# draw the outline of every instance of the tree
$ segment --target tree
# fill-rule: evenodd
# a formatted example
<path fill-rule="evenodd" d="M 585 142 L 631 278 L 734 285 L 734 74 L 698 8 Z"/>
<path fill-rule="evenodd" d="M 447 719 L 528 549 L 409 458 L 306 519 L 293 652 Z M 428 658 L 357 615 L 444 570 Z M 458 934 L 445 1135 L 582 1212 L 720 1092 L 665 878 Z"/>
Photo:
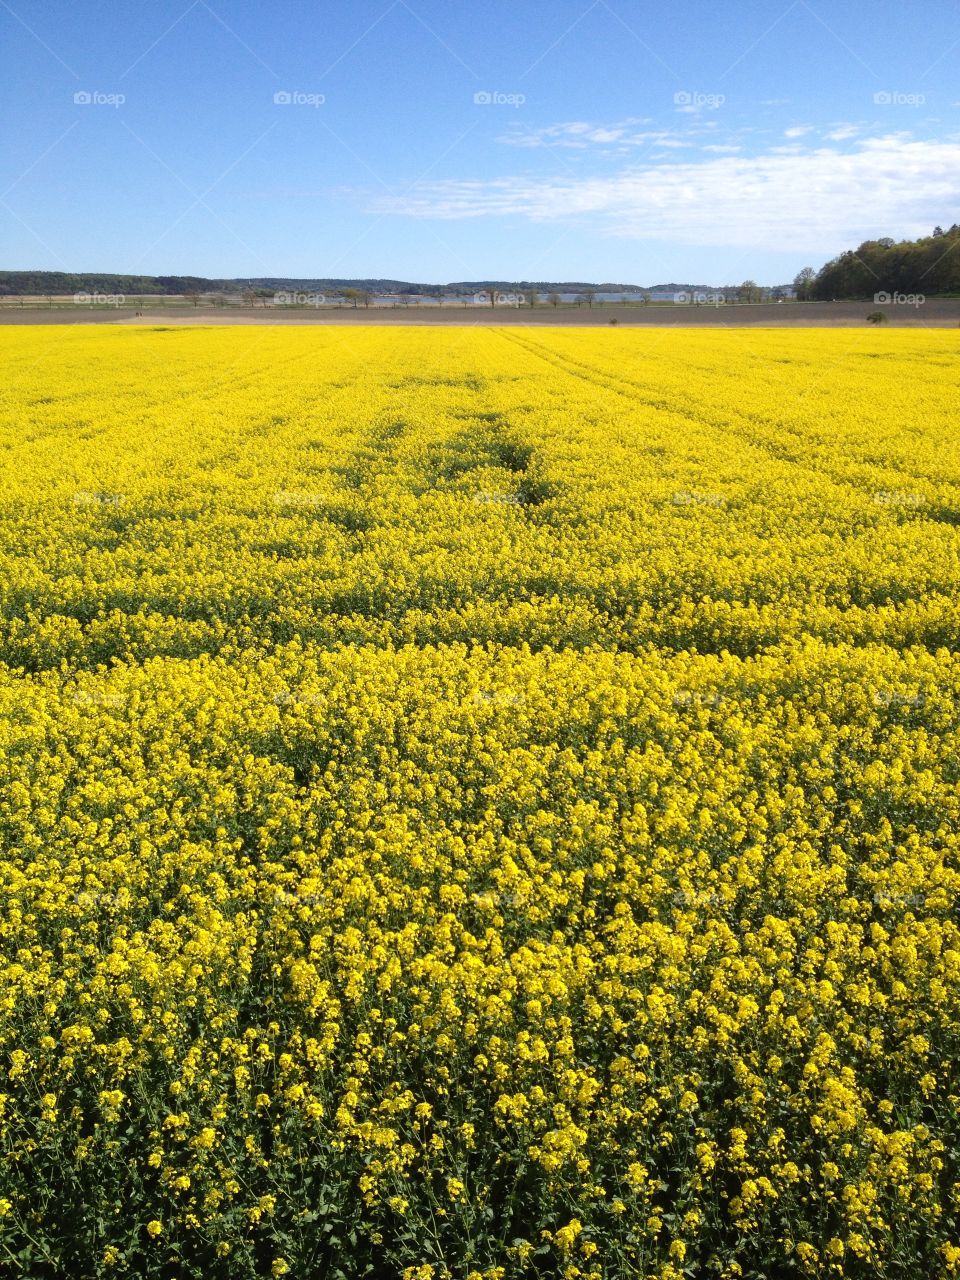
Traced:
<path fill-rule="evenodd" d="M 747 303 L 755 302 L 759 300 L 760 293 L 759 286 L 753 280 L 746 280 L 739 286 L 738 295 L 740 301 Z"/>
<path fill-rule="evenodd" d="M 360 291 L 354 288 L 343 288 L 342 295 L 344 300 L 352 303 L 355 310 L 357 308 L 360 295 Z"/>
<path fill-rule="evenodd" d="M 524 296 L 531 309 L 536 306 L 539 296 L 538 292 L 535 288 L 525 291 Z"/>
<path fill-rule="evenodd" d="M 578 308 L 579 309 L 585 301 L 587 301 L 585 294 L 582 293 L 575 296 L 574 301 Z"/>
<path fill-rule="evenodd" d="M 365 308 L 368 308 L 373 296 L 370 290 L 362 289 L 357 291 L 358 299 L 362 303 Z"/>
<path fill-rule="evenodd" d="M 883 311 L 876 311 L 871 313 L 866 317 L 868 322 L 875 325 L 884 324 L 888 322 L 888 317 Z"/>
<path fill-rule="evenodd" d="M 561 297 L 558 291 L 551 291 L 548 295 L 548 302 L 556 308 L 561 303 Z"/>
<path fill-rule="evenodd" d="M 824 265 L 817 274 L 812 291 L 812 297 L 827 300 L 834 298 L 871 298 L 880 293 L 902 293 L 928 296 L 956 292 L 960 287 L 960 228 L 952 226 L 940 235 L 930 235 L 914 241 L 893 242 L 887 237 L 861 243 L 856 249 L 845 252 Z"/>
<path fill-rule="evenodd" d="M 587 302 L 588 307 L 592 309 L 593 304 L 596 299 L 596 290 L 589 288 L 584 290 L 582 295 L 583 300 Z"/>
<path fill-rule="evenodd" d="M 200 300 L 200 293 L 193 291 L 186 293 L 186 298 L 193 304 L 195 308 L 199 306 Z"/>
<path fill-rule="evenodd" d="M 806 266 L 794 277 L 793 286 L 798 301 L 808 300 L 812 297 L 816 276 L 813 268 Z"/>

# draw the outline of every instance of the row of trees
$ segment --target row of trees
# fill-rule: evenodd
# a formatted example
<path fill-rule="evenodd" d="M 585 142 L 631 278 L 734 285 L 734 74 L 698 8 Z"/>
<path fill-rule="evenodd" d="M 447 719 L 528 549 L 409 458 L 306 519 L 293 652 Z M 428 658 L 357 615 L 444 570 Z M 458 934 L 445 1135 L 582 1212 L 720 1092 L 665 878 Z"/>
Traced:
<path fill-rule="evenodd" d="M 603 295 L 616 294 L 619 290 L 587 285 L 572 286 L 520 284 L 436 285 L 414 285 L 391 281 L 344 281 L 226 280 L 171 276 L 153 277 L 103 273 L 27 272 L 0 271 L 0 295 L 23 305 L 28 297 L 45 297 L 54 306 L 54 300 L 83 292 L 123 297 L 140 306 L 145 298 L 161 304 L 164 297 L 178 297 L 198 308 L 201 304 L 222 307 L 238 301 L 247 306 L 269 306 L 278 293 L 321 295 L 329 301 L 342 301 L 355 307 L 369 307 L 377 295 L 393 296 L 401 306 L 417 305 L 425 300 L 460 301 L 466 293 L 493 306 L 521 298 L 530 308 L 542 304 L 558 308 L 566 297 L 579 307 L 603 306 Z M 786 288 L 766 289 L 749 280 L 738 286 L 726 286 L 706 295 L 712 300 L 720 296 L 724 301 L 760 301 L 785 295 Z M 695 305 L 702 293 L 689 285 L 666 285 L 658 287 L 658 296 L 686 297 Z M 651 291 L 623 290 L 619 301 L 649 304 L 654 300 Z"/>
<path fill-rule="evenodd" d="M 955 224 L 946 230 L 937 226 L 929 236 L 911 241 L 897 241 L 887 238 L 865 241 L 855 250 L 846 251 L 826 264 L 817 272 L 807 266 L 797 276 L 793 284 L 799 300 L 827 300 L 845 298 L 870 298 L 880 293 L 930 295 L 960 292 L 960 225 Z"/>
<path fill-rule="evenodd" d="M 357 288 L 360 292 L 381 293 L 408 292 L 411 296 L 436 294 L 439 286 L 384 279 L 377 279 L 219 278 L 168 275 L 151 276 L 116 273 L 73 273 L 58 271 L 16 271 L 0 270 L 0 296 L 68 296 L 79 292 L 117 294 L 130 297 L 163 295 L 189 297 L 193 294 L 205 295 L 216 292 L 233 298 L 253 291 L 258 298 L 269 297 L 280 291 L 300 291 L 330 294 Z"/>
<path fill-rule="evenodd" d="M 446 291 L 443 287 L 406 284 L 395 281 L 361 281 L 356 288 L 344 282 L 271 280 L 213 280 L 189 276 L 138 276 L 106 273 L 24 272 L 0 271 L 0 296 L 61 296 L 84 292 L 128 296 L 181 295 L 198 306 L 202 296 L 214 292 L 213 305 L 225 305 L 225 297 L 239 295 L 247 305 L 266 304 L 279 290 L 308 290 L 340 297 L 354 306 L 368 307 L 377 293 L 395 293 L 406 306 L 424 297 L 438 297 L 442 303 Z M 799 301 L 871 297 L 881 292 L 923 294 L 960 293 L 960 227 L 956 223 L 946 230 L 936 226 L 930 236 L 898 243 L 889 237 L 866 241 L 855 250 L 846 251 L 817 271 L 807 266 L 796 277 L 792 285 Z M 737 286 L 723 287 L 710 296 L 728 301 L 754 302 L 787 296 L 785 287 L 763 288 L 750 279 Z M 563 299 L 559 289 L 536 288 L 525 284 L 515 290 L 532 307 L 542 300 L 557 308 Z M 577 305 L 591 308 L 599 301 L 597 288 L 582 286 L 573 299 Z M 494 307 L 511 286 L 484 286 L 480 290 Z M 646 291 L 628 296 L 647 304 L 653 299 Z M 682 289 L 695 304 L 698 294 L 685 285 Z M 464 286 L 447 286 L 448 291 L 459 294 Z"/>
<path fill-rule="evenodd" d="M 130 296 L 166 294 L 186 295 L 194 291 L 205 291 L 220 284 L 200 277 L 186 276 L 151 276 L 111 273 L 73 273 L 54 271 L 0 271 L 0 296 L 64 296 L 83 292 Z"/>
<path fill-rule="evenodd" d="M 675 291 L 675 301 L 684 295 L 693 306 L 705 300 L 709 301 L 744 302 L 776 301 L 789 295 L 786 286 L 769 287 L 761 286 L 750 279 L 737 286 L 726 286 L 714 291 L 704 291 L 687 288 Z M 563 297 L 559 291 L 550 291 L 543 295 L 537 290 L 524 290 L 521 295 L 527 304 L 534 306 L 542 300 L 555 307 L 561 304 Z M 590 308 L 595 304 L 602 306 L 603 300 L 595 289 L 587 288 L 574 295 L 572 302 L 579 307 L 586 305 Z M 653 295 L 645 290 L 635 294 L 624 294 L 620 301 L 625 302 L 636 300 L 645 305 L 653 301 Z M 491 291 L 487 296 L 492 307 L 505 295 Z"/>

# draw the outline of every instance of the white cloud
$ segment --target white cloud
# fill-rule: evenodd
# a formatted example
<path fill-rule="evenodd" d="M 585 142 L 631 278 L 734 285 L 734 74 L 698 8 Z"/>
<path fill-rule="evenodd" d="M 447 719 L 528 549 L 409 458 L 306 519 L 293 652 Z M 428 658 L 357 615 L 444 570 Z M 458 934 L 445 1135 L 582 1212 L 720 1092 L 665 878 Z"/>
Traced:
<path fill-rule="evenodd" d="M 668 135 L 662 132 L 646 133 L 637 131 L 637 127 L 650 124 L 651 120 L 643 118 L 630 118 L 608 125 L 595 125 L 581 120 L 540 127 L 517 125 L 497 140 L 512 146 L 532 148 L 543 147 L 562 147 L 584 149 L 593 144 L 600 145 L 618 142 L 639 145 Z"/>
<path fill-rule="evenodd" d="M 607 143 L 617 141 L 622 137 L 622 130 L 614 128 L 600 128 L 593 131 L 590 135 L 591 141 L 599 143 Z"/>
<path fill-rule="evenodd" d="M 795 126 L 788 128 L 784 131 L 784 137 L 791 139 L 795 139 L 800 138 L 812 132 L 812 126 L 806 125 L 801 126 Z"/>
<path fill-rule="evenodd" d="M 829 140 L 834 141 L 845 141 L 853 138 L 862 132 L 862 127 L 858 125 L 850 123 L 840 123 L 830 128 L 824 136 Z"/>
<path fill-rule="evenodd" d="M 612 154 L 608 149 L 614 144 L 621 154 L 632 148 L 684 149 L 699 145 L 696 139 L 717 126 L 713 121 L 698 121 L 680 129 L 640 127 L 652 124 L 650 119 L 633 118 L 605 125 L 600 125 L 579 121 L 536 127 L 515 123 L 496 140 L 512 147 L 535 149 L 540 148 L 554 150 L 560 148 L 581 150 L 608 148 L 600 154 Z"/>
<path fill-rule="evenodd" d="M 451 180 L 418 185 L 402 199 L 374 198 L 374 210 L 431 219 L 518 217 L 541 223 L 568 219 L 591 220 L 601 234 L 685 244 L 782 249 L 786 243 L 796 249 L 830 251 L 874 234 L 918 234 L 960 202 L 960 137 L 924 142 L 900 133 L 861 140 L 854 152 L 825 146 L 749 156 L 719 155 L 704 159 L 643 164 L 610 176 L 536 179 L 518 175 L 485 180 Z"/>

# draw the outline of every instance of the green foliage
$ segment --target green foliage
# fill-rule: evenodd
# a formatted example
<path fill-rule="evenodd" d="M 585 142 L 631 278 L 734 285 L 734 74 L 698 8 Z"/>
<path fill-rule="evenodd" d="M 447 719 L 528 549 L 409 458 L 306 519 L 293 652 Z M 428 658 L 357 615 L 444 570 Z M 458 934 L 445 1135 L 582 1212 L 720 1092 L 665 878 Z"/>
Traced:
<path fill-rule="evenodd" d="M 954 224 L 946 232 L 937 227 L 932 235 L 913 241 L 896 242 L 888 238 L 866 241 L 855 250 L 846 251 L 822 267 L 805 296 L 820 300 L 873 297 L 879 293 L 932 295 L 960 293 L 960 225 Z"/>

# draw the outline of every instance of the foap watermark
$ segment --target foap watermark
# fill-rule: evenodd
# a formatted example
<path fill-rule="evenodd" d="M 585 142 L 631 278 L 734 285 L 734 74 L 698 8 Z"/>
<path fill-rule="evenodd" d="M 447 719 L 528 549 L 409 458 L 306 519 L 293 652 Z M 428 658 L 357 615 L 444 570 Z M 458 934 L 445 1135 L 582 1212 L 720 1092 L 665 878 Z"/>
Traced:
<path fill-rule="evenodd" d="M 521 894 L 489 891 L 470 894 L 470 901 L 480 908 L 489 909 L 497 909 L 503 907 L 522 907 L 526 900 Z"/>
<path fill-rule="evenodd" d="M 76 506 L 119 506 L 124 500 L 124 495 L 119 493 L 103 491 L 78 490 L 72 496 L 72 503 Z"/>
<path fill-rule="evenodd" d="M 274 105 L 282 105 L 305 106 L 316 108 L 325 104 L 327 98 L 321 93 L 306 92 L 299 90 L 282 90 L 274 93 L 273 98 Z"/>
<path fill-rule="evenodd" d="M 474 105 L 486 105 L 519 107 L 525 104 L 526 96 L 521 93 L 507 93 L 499 91 L 479 91 L 474 93 L 473 98 Z"/>
<path fill-rule="evenodd" d="M 716 690 L 690 689 L 681 689 L 673 694 L 672 703 L 675 708 L 700 707 L 715 709 L 719 707 L 728 700 L 726 695 Z"/>
<path fill-rule="evenodd" d="M 107 106 L 117 109 L 126 102 L 126 96 L 122 93 L 108 93 L 97 90 L 89 91 L 84 90 L 73 93 L 73 101 L 75 105 L 82 105 Z"/>
<path fill-rule="evenodd" d="M 680 108 L 691 110 L 716 110 L 723 106 L 726 100 L 726 95 L 717 93 L 706 93 L 698 91 L 683 90 L 676 92 L 673 96 L 674 105 Z"/>
<path fill-rule="evenodd" d="M 84 291 L 79 291 L 73 295 L 73 301 L 75 305 L 101 305 L 118 307 L 124 305 L 127 296 L 120 294 L 110 294 L 98 292 L 91 293 Z"/>
<path fill-rule="evenodd" d="M 919 107 L 926 103 L 926 95 L 922 93 L 907 93 L 897 90 L 879 91 L 873 94 L 873 104 L 879 106 L 896 106 Z"/>
<path fill-rule="evenodd" d="M 320 893 L 306 893 L 290 892 L 280 889 L 275 892 L 274 901 L 276 905 L 307 906 L 322 905 L 328 901 L 327 897 Z"/>
<path fill-rule="evenodd" d="M 872 691 L 872 702 L 875 707 L 911 707 L 918 708 L 925 706 L 926 696 L 922 690 L 910 693 L 906 693 L 898 690 L 878 689 Z"/>
<path fill-rule="evenodd" d="M 122 908 L 131 905 L 132 900 L 129 891 L 122 890 L 117 892 L 106 891 L 102 892 L 86 891 L 80 890 L 72 896 L 75 904 L 83 908 L 89 909 L 101 906 Z"/>
<path fill-rule="evenodd" d="M 76 690 L 71 695 L 71 700 L 74 705 L 84 707 L 105 707 L 118 709 L 126 705 L 128 698 L 117 692 L 98 690 Z"/>
<path fill-rule="evenodd" d="M 524 695 L 501 689 L 476 690 L 473 697 L 474 703 L 501 706 L 520 706 L 524 700 Z"/>
<path fill-rule="evenodd" d="M 481 491 L 473 495 L 473 502 L 477 504 L 491 504 L 496 505 L 519 506 L 523 505 L 521 497 L 515 493 L 500 493 Z"/>
<path fill-rule="evenodd" d="M 672 904 L 679 907 L 692 908 L 704 907 L 725 909 L 728 905 L 721 893 L 706 890 L 696 891 L 690 891 L 678 890 L 673 893 L 671 900 Z"/>
<path fill-rule="evenodd" d="M 714 492 L 678 491 L 673 494 L 671 498 L 672 504 L 676 506 L 705 506 L 717 508 L 722 508 L 727 504 L 724 495 Z"/>
<path fill-rule="evenodd" d="M 898 894 L 890 894 L 875 892 L 872 896 L 873 904 L 885 910 L 907 909 L 926 906 L 926 896 L 920 893 Z"/>
<path fill-rule="evenodd" d="M 303 694 L 296 692 L 282 692 L 273 696 L 270 700 L 275 706 L 321 706 L 326 705 L 326 700 L 318 694 Z"/>
<path fill-rule="evenodd" d="M 919 508 L 922 504 L 921 495 L 915 492 L 903 490 L 878 490 L 873 493 L 872 500 L 877 505 L 909 509 Z"/>
<path fill-rule="evenodd" d="M 473 301 L 475 305 L 491 305 L 491 300 L 493 305 L 508 306 L 517 306 L 525 304 L 526 300 L 522 294 L 501 292 L 495 292 L 491 298 L 491 293 L 481 291 L 474 294 Z"/>
<path fill-rule="evenodd" d="M 902 305 L 918 307 L 924 305 L 927 296 L 919 293 L 906 293 L 881 291 L 874 294 L 874 303 L 878 305 Z"/>
<path fill-rule="evenodd" d="M 700 291 L 694 292 L 681 291 L 674 294 L 673 300 L 676 305 L 707 305 L 718 306 L 725 305 L 727 301 L 726 295 L 720 292 L 704 292 Z"/>
<path fill-rule="evenodd" d="M 286 292 L 282 291 L 275 294 L 273 298 L 274 305 L 287 306 L 306 306 L 321 307 L 328 302 L 325 294 L 313 292 Z"/>
<path fill-rule="evenodd" d="M 272 500 L 275 505 L 285 507 L 308 508 L 316 508 L 322 505 L 323 501 L 322 494 L 305 490 L 276 490 L 272 496 Z"/>

